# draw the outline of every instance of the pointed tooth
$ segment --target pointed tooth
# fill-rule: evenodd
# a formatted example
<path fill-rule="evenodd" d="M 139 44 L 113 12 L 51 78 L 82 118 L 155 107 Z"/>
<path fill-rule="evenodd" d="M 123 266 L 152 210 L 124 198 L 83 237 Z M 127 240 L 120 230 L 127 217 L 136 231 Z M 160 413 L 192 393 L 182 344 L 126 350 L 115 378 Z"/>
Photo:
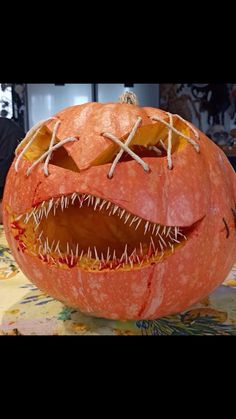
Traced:
<path fill-rule="evenodd" d="M 145 230 L 144 235 L 146 234 L 148 229 L 149 223 L 150 222 L 146 222 L 145 226 Z"/>
<path fill-rule="evenodd" d="M 175 237 L 170 236 L 173 241 L 180 244 L 181 242 L 177 239 L 173 238 Z"/>
<path fill-rule="evenodd" d="M 151 243 L 153 247 L 154 253 L 156 249 L 155 246 L 152 236 L 151 239 Z"/>
<path fill-rule="evenodd" d="M 175 232 L 175 239 L 177 239 L 178 232 L 178 228 L 176 227 L 174 228 Z"/>
<path fill-rule="evenodd" d="M 109 254 L 110 250 L 110 249 L 108 245 L 107 256 L 106 262 L 107 264 L 109 260 L 111 255 Z"/>
<path fill-rule="evenodd" d="M 114 207 L 113 214 L 114 215 L 118 209 L 119 208 L 116 204 Z"/>
<path fill-rule="evenodd" d="M 48 217 L 48 215 L 51 209 L 53 204 L 51 200 L 50 199 L 48 206 L 46 210 L 46 217 Z"/>
<path fill-rule="evenodd" d="M 124 224 L 126 224 L 131 215 L 129 212 L 127 216 L 126 216 Z"/>
<path fill-rule="evenodd" d="M 37 226 L 37 224 L 39 224 L 38 218 L 37 217 L 35 213 L 33 213 L 34 220 Z"/>
<path fill-rule="evenodd" d="M 54 239 L 50 247 L 50 252 L 53 252 L 53 248 L 55 241 Z"/>
<path fill-rule="evenodd" d="M 34 214 L 36 211 L 34 207 L 33 209 L 30 213 L 30 218 L 33 214 L 34 216 Z"/>
<path fill-rule="evenodd" d="M 123 210 L 122 210 L 120 218 L 121 220 L 123 216 L 126 211 L 125 209 Z"/>
<path fill-rule="evenodd" d="M 158 260 L 158 262 L 162 259 L 164 255 L 164 252 L 163 249 L 160 257 Z"/>
<path fill-rule="evenodd" d="M 127 248 L 127 244 L 126 244 L 124 253 L 125 253 L 126 264 L 128 264 L 128 259 Z"/>
<path fill-rule="evenodd" d="M 107 210 L 108 210 L 111 204 L 111 202 L 108 202 L 106 209 Z"/>
<path fill-rule="evenodd" d="M 96 247 L 94 246 L 95 257 L 97 261 L 98 260 L 99 262 L 99 259 Z"/>
<path fill-rule="evenodd" d="M 137 230 L 142 220 L 141 218 L 140 218 L 135 228 L 135 230 Z"/>
<path fill-rule="evenodd" d="M 166 230 L 166 226 L 164 226 L 163 229 L 162 234 L 165 235 Z"/>
<path fill-rule="evenodd" d="M 60 242 L 59 239 L 57 243 L 54 251 L 57 252 L 58 252 L 59 244 Z"/>
<path fill-rule="evenodd" d="M 130 224 L 130 226 L 140 218 L 136 216 L 134 216 Z"/>
<path fill-rule="evenodd" d="M 78 242 L 76 246 L 76 250 L 75 255 L 77 259 L 78 257 L 78 246 L 79 248 L 78 244 Z"/>
<path fill-rule="evenodd" d="M 156 224 L 153 225 L 152 235 L 153 235 L 156 228 Z"/>
<path fill-rule="evenodd" d="M 99 210 L 100 210 L 104 207 L 103 206 L 108 202 L 104 199 L 101 205 L 100 206 Z"/>
<path fill-rule="evenodd" d="M 166 235 L 166 237 L 168 237 L 172 228 L 173 227 L 169 227 L 167 230 Z"/>
<path fill-rule="evenodd" d="M 168 242 L 169 246 L 169 248 L 170 246 L 173 254 L 174 252 L 174 247 L 172 243 Z"/>
<path fill-rule="evenodd" d="M 90 206 L 91 202 L 91 195 L 86 196 L 88 197 L 87 202 L 87 206 Z"/>
<path fill-rule="evenodd" d="M 160 225 L 158 225 L 156 229 L 156 233 L 155 236 L 157 236 L 157 234 L 158 234 L 160 229 Z"/>
<path fill-rule="evenodd" d="M 130 257 L 131 259 L 134 255 L 135 252 L 136 254 L 136 247 L 131 254 Z"/>
<path fill-rule="evenodd" d="M 50 204 L 49 202 L 51 209 L 54 204 L 54 199 L 53 197 L 50 201 Z"/>
<path fill-rule="evenodd" d="M 164 245 L 166 247 L 167 247 L 166 243 L 163 238 L 162 235 L 158 234 L 158 235 L 160 239 Z"/>
<path fill-rule="evenodd" d="M 91 255 L 90 246 L 88 247 L 87 258 L 90 259 L 91 257 Z"/>
<path fill-rule="evenodd" d="M 95 201 L 94 209 L 95 211 L 100 202 L 100 198 L 98 196 Z"/>
<path fill-rule="evenodd" d="M 83 197 L 78 198 L 79 200 L 79 204 L 80 208 L 83 206 L 84 202 L 85 202 Z"/>
<path fill-rule="evenodd" d="M 72 249 L 71 250 L 71 263 L 73 266 L 74 256 Z"/>
<path fill-rule="evenodd" d="M 71 199 L 72 205 L 74 205 L 74 203 L 77 197 L 77 194 L 75 193 L 73 193 Z"/>
<path fill-rule="evenodd" d="M 116 260 L 116 253 L 114 249 L 113 254 L 113 260 Z"/>
<path fill-rule="evenodd" d="M 79 260 L 81 261 L 81 260 L 83 256 L 84 251 L 82 249 L 82 252 L 81 252 Z"/>
<path fill-rule="evenodd" d="M 67 208 L 69 199 L 68 197 L 65 197 L 65 201 L 64 199 L 65 204 L 65 208 Z"/>
<path fill-rule="evenodd" d="M 64 206 L 64 196 L 62 196 L 61 199 L 61 206 L 63 212 Z"/>
<path fill-rule="evenodd" d="M 125 256 L 124 253 L 124 252 L 123 252 L 119 260 L 120 264 L 123 260 Z"/>
<path fill-rule="evenodd" d="M 164 250 L 162 249 L 164 249 L 162 244 L 160 240 L 159 239 L 159 244 L 162 251 Z"/>
<path fill-rule="evenodd" d="M 141 256 L 143 256 L 143 252 L 142 243 L 140 241 L 140 252 Z"/>
<path fill-rule="evenodd" d="M 187 237 L 183 234 L 181 232 L 177 233 L 182 236 L 182 238 L 183 236 L 186 241 L 187 239 Z"/>
<path fill-rule="evenodd" d="M 86 199 L 87 201 L 90 197 L 90 195 L 88 194 L 83 194 L 83 196 L 82 197 L 84 202 L 86 202 Z"/>
<path fill-rule="evenodd" d="M 24 220 L 24 223 L 28 223 L 28 213 L 27 213 Z"/>
<path fill-rule="evenodd" d="M 43 234 L 43 230 L 42 230 L 38 237 L 38 240 L 41 241 L 41 237 Z"/>

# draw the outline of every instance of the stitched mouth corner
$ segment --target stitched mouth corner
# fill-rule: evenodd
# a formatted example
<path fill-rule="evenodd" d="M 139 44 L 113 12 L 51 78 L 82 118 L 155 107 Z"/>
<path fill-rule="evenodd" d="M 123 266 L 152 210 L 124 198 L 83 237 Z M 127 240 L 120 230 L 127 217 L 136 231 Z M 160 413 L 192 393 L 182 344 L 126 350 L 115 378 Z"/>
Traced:
<path fill-rule="evenodd" d="M 171 256 L 176 250 L 184 245 L 190 236 L 197 228 L 199 221 L 188 227 L 166 226 L 150 222 L 130 212 L 107 200 L 88 194 L 73 193 L 73 194 L 51 199 L 40 203 L 28 212 L 20 215 L 12 216 L 11 227 L 14 237 L 18 244 L 18 250 L 39 258 L 44 262 L 65 269 L 76 267 L 86 270 L 94 271 L 113 270 L 124 270 L 139 269 L 145 266 L 161 262 L 165 258 Z"/>

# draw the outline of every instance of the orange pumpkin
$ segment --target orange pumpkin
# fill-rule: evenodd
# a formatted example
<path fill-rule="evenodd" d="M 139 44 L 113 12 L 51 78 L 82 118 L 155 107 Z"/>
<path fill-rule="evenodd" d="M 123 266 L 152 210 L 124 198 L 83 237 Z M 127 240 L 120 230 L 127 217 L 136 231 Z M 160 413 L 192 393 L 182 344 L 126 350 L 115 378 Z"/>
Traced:
<path fill-rule="evenodd" d="M 3 201 L 4 224 L 8 242 L 15 258 L 25 275 L 43 291 L 71 307 L 79 308 L 82 312 L 95 316 L 116 319 L 152 319 L 181 311 L 206 296 L 224 280 L 236 259 L 236 192 L 235 173 L 222 151 L 202 133 L 178 116 L 153 108 L 145 108 L 125 103 L 89 103 L 70 107 L 31 129 L 17 150 L 15 160 L 8 174 Z"/>

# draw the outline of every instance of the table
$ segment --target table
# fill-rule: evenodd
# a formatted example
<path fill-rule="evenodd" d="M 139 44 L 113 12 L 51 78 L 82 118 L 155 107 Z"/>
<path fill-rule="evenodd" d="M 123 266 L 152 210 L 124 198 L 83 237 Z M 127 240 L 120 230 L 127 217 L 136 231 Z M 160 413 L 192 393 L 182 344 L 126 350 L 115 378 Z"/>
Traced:
<path fill-rule="evenodd" d="M 236 335 L 236 263 L 229 275 L 221 286 L 207 298 L 192 307 L 183 313 L 151 321 L 144 320 L 140 321 L 115 321 L 89 317 L 80 312 L 65 306 L 49 296 L 44 294 L 30 282 L 19 269 L 8 247 L 2 226 L 0 226 L 0 335 Z"/>

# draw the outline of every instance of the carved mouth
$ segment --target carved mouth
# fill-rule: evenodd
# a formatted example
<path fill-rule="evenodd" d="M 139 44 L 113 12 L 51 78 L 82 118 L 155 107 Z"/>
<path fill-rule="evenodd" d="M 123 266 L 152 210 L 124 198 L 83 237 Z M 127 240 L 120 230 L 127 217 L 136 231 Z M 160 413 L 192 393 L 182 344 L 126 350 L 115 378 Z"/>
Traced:
<path fill-rule="evenodd" d="M 11 226 L 14 237 L 18 244 L 18 250 L 40 258 L 43 262 L 67 269 L 77 266 L 82 269 L 94 271 L 113 270 L 123 270 L 138 269 L 146 265 L 158 263 L 173 253 L 180 247 L 184 245 L 192 232 L 196 229 L 197 223 L 189 227 L 167 226 L 156 224 L 132 214 L 110 201 L 92 195 L 72 193 L 72 195 L 62 196 L 45 201 L 36 206 L 27 213 L 12 218 Z"/>

